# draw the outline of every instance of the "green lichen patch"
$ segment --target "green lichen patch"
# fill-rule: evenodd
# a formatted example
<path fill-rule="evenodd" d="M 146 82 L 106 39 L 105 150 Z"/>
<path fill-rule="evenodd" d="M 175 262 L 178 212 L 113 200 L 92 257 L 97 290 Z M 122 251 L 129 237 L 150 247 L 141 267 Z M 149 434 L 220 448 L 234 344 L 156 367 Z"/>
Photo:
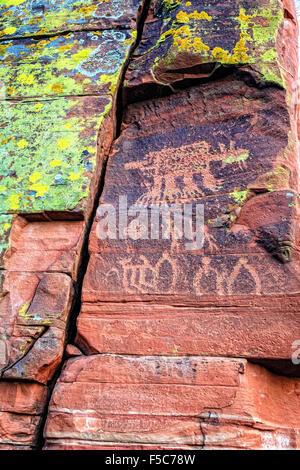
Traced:
<path fill-rule="evenodd" d="M 5 41 L 0 46 L 1 51 L 0 60 L 0 79 L 5 86 L 6 98 L 18 98 L 48 96 L 92 95 L 108 90 L 109 77 L 118 73 L 121 65 L 125 58 L 133 39 L 128 31 L 102 31 L 100 32 L 85 32 L 71 33 L 61 36 L 54 36 L 43 40 L 25 39 L 21 43 L 17 41 Z"/>
<path fill-rule="evenodd" d="M 248 191 L 249 190 L 240 190 L 237 188 L 230 194 L 231 196 L 237 204 L 241 204 L 245 202 L 247 197 Z"/>
<path fill-rule="evenodd" d="M 38 1 L 26 0 L 0 0 L 0 38 L 12 38 L 16 36 L 20 36 L 25 37 L 42 35 L 65 31 L 72 31 L 84 29 L 104 29 L 108 27 L 113 28 L 118 26 L 129 27 L 131 21 L 135 20 L 139 2 L 139 0 L 42 0 Z"/>
<path fill-rule="evenodd" d="M 12 225 L 13 217 L 12 215 L 6 214 L 0 214 L 0 269 L 4 269 L 4 261 L 5 255 L 10 244 L 9 237 Z M 0 191 L 3 191 L 4 188 L 0 186 Z"/>
<path fill-rule="evenodd" d="M 0 185 L 3 189 L 0 193 L 0 213 L 34 213 L 46 211 L 84 211 L 89 192 L 90 183 L 96 166 L 97 148 L 97 137 L 103 118 L 110 112 L 117 83 L 124 63 L 135 38 L 129 31 L 78 32 L 46 38 L 5 41 L 1 43 L 0 79 L 5 85 L 5 99 L 0 100 Z"/>
<path fill-rule="evenodd" d="M 97 139 L 97 134 L 103 118 L 110 107 L 111 100 L 108 95 L 106 98 L 63 98 L 47 101 L 15 102 L 0 102 L 1 115 L 6 117 L 0 128 L 0 146 L 1 152 L 0 181 L 1 186 L 0 199 L 0 209 L 2 213 L 28 213 L 44 211 L 54 211 L 75 210 L 81 200 L 88 196 L 89 184 L 96 163 Z"/>
<path fill-rule="evenodd" d="M 152 56 L 147 61 L 150 65 L 153 76 L 159 83 L 167 82 L 171 73 L 175 73 L 176 69 L 182 69 L 202 64 L 213 63 L 225 66 L 240 66 L 251 65 L 263 82 L 284 86 L 281 68 L 276 48 L 277 35 L 283 20 L 282 6 L 280 0 L 255 0 L 251 3 L 244 1 L 216 1 L 213 6 L 208 0 L 200 1 L 173 3 L 171 9 L 164 8 L 162 15 L 160 35 L 155 43 L 146 52 L 144 44 L 142 54 Z"/>

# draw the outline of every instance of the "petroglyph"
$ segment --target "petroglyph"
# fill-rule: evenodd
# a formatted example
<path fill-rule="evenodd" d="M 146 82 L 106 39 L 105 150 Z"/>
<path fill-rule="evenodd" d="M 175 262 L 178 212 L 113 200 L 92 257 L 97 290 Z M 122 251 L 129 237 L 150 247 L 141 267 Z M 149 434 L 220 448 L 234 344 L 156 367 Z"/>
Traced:
<path fill-rule="evenodd" d="M 193 286 L 196 294 L 201 295 L 215 292 L 219 295 L 232 295 L 237 293 L 237 291 L 241 289 L 250 290 L 252 294 L 260 294 L 262 290 L 261 281 L 257 272 L 254 267 L 250 264 L 249 260 L 245 258 L 236 259 L 234 266 L 232 270 L 232 265 L 229 267 L 219 261 L 218 262 L 213 258 L 204 257 L 201 261 L 202 265 L 196 274 L 194 278 Z M 235 286 L 237 283 L 240 287 Z M 244 279 L 240 279 L 242 275 Z"/>
<path fill-rule="evenodd" d="M 119 285 L 129 293 L 139 292 L 140 293 L 147 293 L 150 291 L 155 291 L 174 292 L 179 273 L 176 260 L 168 253 L 166 251 L 154 265 L 146 256 L 141 255 L 138 260 L 133 260 L 131 257 L 129 258 L 119 260 L 119 264 L 120 268 L 115 267 L 108 271 L 105 277 L 109 281 L 110 276 L 115 275 L 119 281 Z M 162 285 L 162 278 L 164 273 L 168 273 L 168 286 L 165 290 Z"/>
<path fill-rule="evenodd" d="M 138 202 L 148 203 L 166 200 L 171 201 L 175 199 L 182 198 L 199 197 L 204 196 L 204 192 L 199 188 L 199 184 L 195 182 L 194 175 L 200 175 L 202 180 L 202 186 L 214 192 L 222 189 L 222 181 L 216 178 L 210 168 L 210 162 L 221 162 L 222 169 L 227 164 L 238 162 L 240 168 L 245 168 L 247 164 L 246 161 L 249 155 L 249 151 L 245 149 L 235 149 L 234 141 L 230 143 L 230 148 L 226 149 L 225 144 L 219 143 L 219 151 L 213 150 L 208 142 L 204 141 L 200 141 L 195 143 L 175 148 L 165 148 L 157 152 L 150 152 L 144 160 L 127 163 L 124 168 L 128 170 L 136 169 L 141 171 L 146 178 L 143 184 L 146 191 L 138 200 Z"/>

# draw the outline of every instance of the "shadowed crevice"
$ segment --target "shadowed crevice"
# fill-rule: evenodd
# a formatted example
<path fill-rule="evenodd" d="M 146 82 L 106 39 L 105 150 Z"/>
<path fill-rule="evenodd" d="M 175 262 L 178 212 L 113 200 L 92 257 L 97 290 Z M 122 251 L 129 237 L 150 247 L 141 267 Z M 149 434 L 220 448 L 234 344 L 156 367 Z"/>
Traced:
<path fill-rule="evenodd" d="M 248 359 L 249 362 L 255 364 L 259 365 L 263 367 L 270 372 L 276 375 L 285 377 L 294 378 L 300 378 L 300 365 L 294 364 L 291 359 Z M 291 348 L 291 357 L 293 351 Z"/>

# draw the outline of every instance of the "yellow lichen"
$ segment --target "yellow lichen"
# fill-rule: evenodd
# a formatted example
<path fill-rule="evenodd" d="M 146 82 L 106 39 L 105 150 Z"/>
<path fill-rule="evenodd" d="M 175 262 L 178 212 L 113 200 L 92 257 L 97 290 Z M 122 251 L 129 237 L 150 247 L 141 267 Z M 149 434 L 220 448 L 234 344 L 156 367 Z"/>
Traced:
<path fill-rule="evenodd" d="M 231 57 L 229 53 L 220 47 L 215 47 L 212 52 L 212 56 L 217 60 L 223 63 L 231 63 L 232 58 Z"/>
<path fill-rule="evenodd" d="M 28 146 L 28 141 L 27 143 L 26 139 L 21 139 L 17 144 L 19 148 L 23 149 L 24 148 Z"/>
<path fill-rule="evenodd" d="M 12 194 L 9 199 L 9 203 L 10 207 L 11 210 L 15 210 L 18 209 L 19 205 L 19 200 L 21 196 L 21 194 L 17 193 L 19 194 Z"/>
<path fill-rule="evenodd" d="M 50 161 L 50 166 L 54 168 L 61 165 L 62 163 L 60 159 L 53 159 L 55 160 Z"/>
<path fill-rule="evenodd" d="M 40 197 L 44 195 L 50 188 L 50 186 L 46 184 L 44 184 L 40 182 L 39 182 L 30 186 L 30 190 L 32 190 L 36 192 L 36 197 Z"/>
<path fill-rule="evenodd" d="M 16 27 L 8 27 L 6 28 L 0 32 L 0 35 L 11 35 L 15 33 L 17 29 Z"/>
<path fill-rule="evenodd" d="M 36 171 L 37 172 L 35 172 L 29 177 L 29 181 L 32 183 L 34 183 L 40 179 L 41 177 L 41 173 Z"/>
<path fill-rule="evenodd" d="M 236 18 L 240 23 L 242 27 L 243 27 L 247 25 L 247 27 L 249 23 L 253 16 L 254 15 L 246 15 L 245 13 L 245 9 L 243 8 L 241 8 L 239 14 L 240 15 Z"/>
<path fill-rule="evenodd" d="M 24 317 L 27 311 L 29 306 L 29 302 L 24 303 L 23 305 L 18 312 L 19 315 Z"/>
<path fill-rule="evenodd" d="M 31 85 L 34 81 L 35 78 L 34 75 L 30 74 L 31 75 L 26 75 L 24 72 L 17 77 L 17 81 L 22 84 L 27 85 Z"/>
<path fill-rule="evenodd" d="M 68 148 L 70 144 L 68 140 L 63 138 L 61 138 L 57 140 L 57 146 L 60 150 L 64 150 Z"/>

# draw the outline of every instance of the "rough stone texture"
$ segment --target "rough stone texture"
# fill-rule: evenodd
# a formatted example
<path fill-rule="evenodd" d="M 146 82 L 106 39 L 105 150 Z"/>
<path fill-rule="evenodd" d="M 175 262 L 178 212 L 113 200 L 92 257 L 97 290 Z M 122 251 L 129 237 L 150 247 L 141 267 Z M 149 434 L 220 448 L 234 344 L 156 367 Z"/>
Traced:
<path fill-rule="evenodd" d="M 290 346 L 299 337 L 298 295 L 300 279 L 297 228 L 297 176 L 295 144 L 288 137 L 290 126 L 284 91 L 272 87 L 261 90 L 249 86 L 235 77 L 228 77 L 157 100 L 130 105 L 124 117 L 124 127 L 109 159 L 105 184 L 100 203 L 117 205 L 119 194 L 127 194 L 128 206 L 136 201 L 149 208 L 154 202 L 201 203 L 205 206 L 205 239 L 203 250 L 191 251 L 186 250 L 186 240 L 100 240 L 97 234 L 99 218 L 95 219 L 90 239 L 91 258 L 84 281 L 82 310 L 78 320 L 78 341 L 86 351 L 140 354 L 173 354 L 175 346 L 179 354 L 229 355 L 251 358 L 290 359 Z M 280 300 L 274 311 L 274 298 Z"/>
<path fill-rule="evenodd" d="M 52 393 L 44 433 L 45 449 L 300 449 L 300 370 L 290 359 L 300 335 L 299 294 L 299 192 L 296 81 L 298 67 L 297 44 L 298 27 L 293 0 L 249 0 L 207 1 L 153 0 L 140 9 L 138 0 L 32 2 L 17 0 L 0 3 L 1 152 L 0 221 L 1 249 L 0 360 L 0 449 L 31 448 L 41 444 L 41 419 L 44 415 L 47 391 L 57 370 L 64 365 Z M 185 238 L 152 239 L 142 216 L 133 212 L 128 216 L 129 228 L 116 232 L 116 239 L 98 237 L 103 219 L 98 211 L 89 234 L 92 206 L 100 188 L 99 206 L 107 203 L 118 209 L 119 196 L 126 196 L 128 206 L 139 203 L 141 213 L 155 205 L 204 205 L 204 244 L 195 249 Z M 79 303 L 80 283 L 85 264 L 84 235 L 89 235 L 89 260 L 84 278 L 75 343 L 66 344 L 70 339 L 70 314 Z M 137 34 L 136 17 L 142 23 Z M 127 236 L 135 232 L 136 240 Z"/>
<path fill-rule="evenodd" d="M 278 376 L 270 371 L 299 377 L 299 369 L 291 363 L 292 346 L 300 334 L 299 293 L 300 286 L 297 141 L 296 105 L 293 86 L 297 73 L 297 24 L 293 3 L 271 1 L 217 2 L 212 6 L 207 1 L 183 2 L 152 2 L 139 46 L 125 76 L 123 100 L 127 103 L 120 135 L 109 155 L 104 187 L 98 204 L 113 204 L 118 215 L 119 196 L 127 196 L 128 207 L 137 203 L 150 210 L 153 204 L 204 204 L 205 235 L 203 247 L 193 251 L 182 238 L 152 240 L 142 213 L 133 212 L 128 216 L 129 234 L 138 226 L 135 240 L 127 237 L 121 228 L 114 239 L 98 237 L 104 218 L 98 213 L 94 221 L 89 242 L 90 258 L 83 285 L 81 313 L 78 318 L 76 344 L 88 355 L 70 359 L 66 363 L 52 395 L 45 433 L 47 449 L 136 449 L 149 448 L 240 449 L 299 448 L 299 395 L 300 379 Z"/>
<path fill-rule="evenodd" d="M 43 2 L 21 1 L 1 1 L 0 12 L 0 82 L 1 86 L 0 107 L 0 147 L 1 151 L 0 174 L 0 258 L 1 262 L 0 321 L 0 387 L 5 387 L 6 395 L 1 398 L 0 448 L 35 446 L 38 438 L 40 419 L 46 403 L 46 388 L 62 361 L 68 332 L 67 328 L 72 305 L 75 301 L 79 270 L 84 255 L 83 244 L 99 183 L 103 164 L 115 133 L 115 103 L 119 80 L 125 63 L 136 39 L 136 20 L 139 8 L 139 0 L 120 3 L 115 1 L 95 2 L 52 1 Z M 29 401 L 26 409 L 21 409 L 17 401 L 11 406 L 5 397 L 14 398 L 14 382 L 17 388 L 17 397 L 25 399 L 27 393 L 32 393 L 40 406 L 36 409 L 36 401 Z"/>
<path fill-rule="evenodd" d="M 68 360 L 57 384 L 51 402 L 46 433 L 48 439 L 46 449 L 95 448 L 117 448 L 123 444 L 125 448 L 169 448 L 217 449 L 222 448 L 244 449 L 263 448 L 278 448 L 285 449 L 298 448 L 300 435 L 299 394 L 299 380 L 276 377 L 259 366 L 250 364 L 243 360 L 222 358 L 184 357 L 163 358 L 155 356 L 132 357 L 128 356 L 101 355 Z"/>
<path fill-rule="evenodd" d="M 43 411 L 46 398 L 46 388 L 38 383 L 6 382 L 0 382 L 0 383 L 0 426 L 1 438 L 0 449 L 19 449 L 24 450 L 28 446 L 32 444 L 32 441 L 37 439 L 38 424 L 40 420 L 40 416 Z"/>
<path fill-rule="evenodd" d="M 256 0 L 246 1 L 240 0 L 224 1 L 218 0 L 212 3 L 207 0 L 189 2 L 179 1 L 159 1 L 153 0 L 145 26 L 142 40 L 135 54 L 135 60 L 131 62 L 126 78 L 126 83 L 129 101 L 136 92 L 138 97 L 141 89 L 153 92 L 157 89 L 161 90 L 160 84 L 176 88 L 182 80 L 186 83 L 196 78 L 206 79 L 228 71 L 237 66 L 241 73 L 250 71 L 252 79 L 259 84 L 279 84 L 290 83 L 297 73 L 297 33 L 294 19 L 296 15 L 293 0 Z"/>
<path fill-rule="evenodd" d="M 74 2 L 53 1 L 50 8 L 40 19 L 48 23 L 48 15 L 52 18 L 47 29 L 48 38 L 40 38 L 46 31 L 35 32 L 35 38 L 14 39 L 13 32 L 11 39 L 1 40 L 1 61 L 0 76 L 5 92 L 5 99 L 1 101 L 1 147 L 3 151 L 1 178 L 1 213 L 9 212 L 30 214 L 44 211 L 55 212 L 68 212 L 81 214 L 86 209 L 90 184 L 96 162 L 98 131 L 104 117 L 110 114 L 114 92 L 123 65 L 134 39 L 130 23 L 137 15 L 138 1 L 132 2 L 135 12 L 130 8 L 124 10 L 128 17 L 128 27 L 121 31 L 101 29 L 93 31 L 66 32 L 57 36 L 55 24 L 59 24 L 60 18 L 52 13 L 58 10 L 62 13 L 63 3 L 70 3 L 72 23 L 77 19 L 77 29 L 85 17 L 80 5 L 74 6 Z M 13 8 L 13 12 L 6 11 L 6 17 L 13 21 L 20 16 L 22 8 L 26 13 L 23 21 L 30 19 L 28 27 L 37 22 L 35 9 L 32 2 L 26 1 Z M 104 2 L 106 11 L 112 13 L 109 2 Z M 94 2 L 84 8 L 93 12 Z M 29 14 L 30 4 L 34 14 Z M 112 141 L 106 134 L 104 140 Z M 16 27 L 8 26 L 10 32 Z M 99 146 L 104 143 L 99 140 Z"/>
<path fill-rule="evenodd" d="M 3 0 L 0 6 L 1 25 L 0 34 L 2 38 L 36 36 L 43 35 L 50 32 L 57 33 L 68 31 L 85 30 L 91 30 L 116 29 L 119 27 L 130 29 L 131 26 L 135 27 L 136 9 L 138 3 L 134 0 L 49 0 L 43 0 L 36 2 L 29 0 Z"/>

